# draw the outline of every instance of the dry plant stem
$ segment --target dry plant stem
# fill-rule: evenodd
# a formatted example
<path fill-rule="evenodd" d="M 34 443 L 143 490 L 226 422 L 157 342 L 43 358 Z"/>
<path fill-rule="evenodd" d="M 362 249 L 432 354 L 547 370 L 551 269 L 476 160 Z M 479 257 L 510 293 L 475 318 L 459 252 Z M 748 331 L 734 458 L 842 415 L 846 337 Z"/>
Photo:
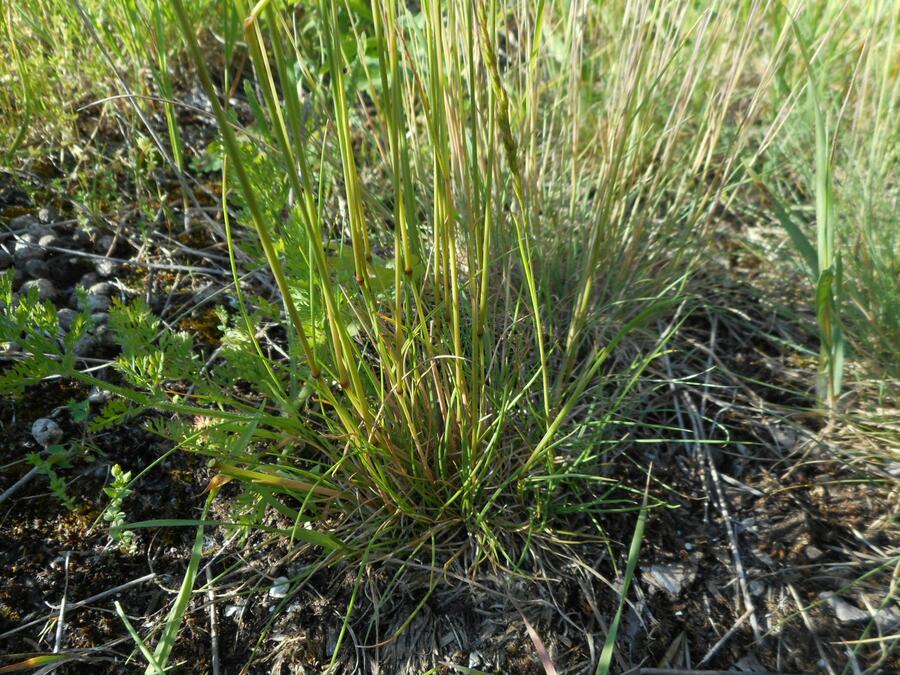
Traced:
<path fill-rule="evenodd" d="M 797 605 L 799 611 L 810 636 L 813 640 L 815 644 L 821 659 L 829 675 L 836 675 L 836 672 L 827 657 L 827 655 L 809 616 L 807 609 L 793 585 L 788 583 L 786 587 Z"/>
<path fill-rule="evenodd" d="M 219 640 L 217 614 L 215 598 L 215 592 L 212 586 L 213 578 L 210 562 L 205 569 L 205 574 L 208 588 L 207 593 L 207 597 L 209 604 L 209 616 L 210 630 L 212 675 L 219 675 L 220 671 L 220 663 Z"/>
<path fill-rule="evenodd" d="M 753 609 L 754 605 L 750 593 L 737 538 L 732 523 L 726 500 L 718 472 L 708 447 L 704 446 L 702 452 L 705 457 L 716 493 L 716 499 L 732 551 L 738 581 L 746 610 L 751 610 L 750 623 L 757 641 L 762 640 L 762 633 Z M 699 422 L 696 411 L 692 410 L 691 417 L 695 424 Z"/>
<path fill-rule="evenodd" d="M 59 653 L 62 648 L 65 631 L 65 617 L 67 598 L 67 593 L 69 578 L 69 564 L 71 553 L 69 550 L 64 553 L 64 566 L 65 580 L 63 593 L 58 614 L 56 632 L 53 653 Z"/>
<path fill-rule="evenodd" d="M 156 573 L 151 573 L 142 577 L 135 579 L 82 600 L 68 605 L 68 610 L 74 609 L 86 606 L 100 600 L 151 580 L 157 577 Z M 0 641 L 29 628 L 54 618 L 52 613 L 30 621 L 0 635 Z"/>
<path fill-rule="evenodd" d="M 754 609 L 750 606 L 744 613 L 733 625 L 707 652 L 704 656 L 697 664 L 698 668 L 702 666 L 715 656 L 715 655 L 734 634 L 737 630 L 753 613 Z"/>
<path fill-rule="evenodd" d="M 35 467 L 26 472 L 23 476 L 0 495 L 0 505 L 26 485 L 36 476 L 39 474 L 39 469 Z"/>

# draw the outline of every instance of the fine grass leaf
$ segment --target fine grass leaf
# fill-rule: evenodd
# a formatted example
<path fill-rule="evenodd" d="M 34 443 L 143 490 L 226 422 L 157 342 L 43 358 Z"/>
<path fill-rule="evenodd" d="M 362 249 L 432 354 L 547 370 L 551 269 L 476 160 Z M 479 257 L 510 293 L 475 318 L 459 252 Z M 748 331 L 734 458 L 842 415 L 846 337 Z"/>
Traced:
<path fill-rule="evenodd" d="M 119 601 L 115 601 L 114 606 L 117 614 L 148 664 L 148 671 L 154 673 L 154 675 L 162 675 L 164 671 L 157 661 L 153 654 L 149 649 L 129 620 L 122 607 Z"/>
<path fill-rule="evenodd" d="M 780 223 L 788 235 L 795 249 L 801 256 L 805 264 L 807 274 L 814 280 L 818 278 L 819 274 L 818 254 L 807 236 L 801 231 L 785 208 L 774 195 L 770 194 L 772 201 L 772 208 Z"/>
<path fill-rule="evenodd" d="M 186 611 L 188 607 L 198 571 L 204 543 L 204 525 L 198 526 L 190 560 L 178 594 L 174 604 L 167 618 L 162 637 L 157 645 L 153 655 L 157 667 L 164 667 L 170 655 L 182 623 Z M 205 520 L 210 506 L 218 493 L 216 489 L 210 491 L 205 504 L 201 520 Z M 152 661 L 146 670 L 144 675 L 153 675 L 157 672 Z"/>
<path fill-rule="evenodd" d="M 0 667 L 0 673 L 9 673 L 32 669 L 53 664 L 59 664 L 71 660 L 71 656 L 66 654 L 48 654 L 31 657 L 19 662 Z"/>
<path fill-rule="evenodd" d="M 608 632 L 598 664 L 595 675 L 608 675 L 611 665 L 614 652 L 617 632 L 626 603 L 628 592 L 636 569 L 642 542 L 648 511 L 649 475 L 648 480 L 629 551 L 619 605 Z"/>

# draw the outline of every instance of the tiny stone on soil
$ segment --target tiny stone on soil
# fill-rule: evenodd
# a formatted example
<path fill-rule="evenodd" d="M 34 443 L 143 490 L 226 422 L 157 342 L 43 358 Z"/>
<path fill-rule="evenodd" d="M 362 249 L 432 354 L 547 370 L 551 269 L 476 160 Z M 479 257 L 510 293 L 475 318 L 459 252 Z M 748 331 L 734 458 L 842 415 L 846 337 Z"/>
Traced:
<path fill-rule="evenodd" d="M 96 350 L 98 346 L 98 342 L 96 338 L 92 336 L 85 336 L 74 343 L 72 351 L 73 351 L 75 355 L 82 357 L 88 356 Z"/>
<path fill-rule="evenodd" d="M 97 241 L 95 245 L 95 251 L 105 255 L 112 247 L 115 240 L 112 235 L 102 235 Z"/>
<path fill-rule="evenodd" d="M 42 278 L 25 282 L 21 288 L 21 292 L 23 295 L 28 293 L 33 288 L 37 289 L 39 299 L 42 301 L 51 300 L 56 296 L 56 290 L 53 284 L 47 279 Z"/>
<path fill-rule="evenodd" d="M 14 217 L 9 224 L 11 229 L 18 230 L 26 229 L 36 222 L 32 216 L 27 214 Z"/>
<path fill-rule="evenodd" d="M 681 593 L 684 587 L 692 583 L 696 575 L 696 570 L 687 564 L 679 563 L 675 563 L 667 565 L 660 565 L 654 564 L 642 569 L 642 575 L 645 582 L 657 589 L 663 591 L 674 599 Z"/>
<path fill-rule="evenodd" d="M 45 448 L 56 443 L 62 439 L 63 433 L 61 429 L 56 422 L 48 418 L 39 418 L 32 424 L 31 433 L 34 438 L 39 444 Z"/>
<path fill-rule="evenodd" d="M 38 211 L 37 216 L 39 221 L 43 223 L 49 223 L 56 219 L 56 213 L 55 209 L 51 206 L 42 206 Z"/>
<path fill-rule="evenodd" d="M 72 309 L 66 308 L 58 309 L 58 319 L 60 327 L 66 330 L 70 329 L 75 319 L 80 314 Z"/>
<path fill-rule="evenodd" d="M 59 240 L 54 234 L 50 233 L 42 235 L 38 241 L 38 245 L 44 248 L 49 247 L 58 246 Z"/>
<path fill-rule="evenodd" d="M 110 260 L 98 260 L 95 264 L 95 268 L 98 275 L 102 277 L 110 277 L 114 273 L 116 266 L 114 262 Z"/>
<path fill-rule="evenodd" d="M 88 309 L 92 312 L 104 312 L 109 309 L 111 303 L 109 297 L 93 293 L 88 295 L 85 302 Z"/>
<path fill-rule="evenodd" d="M 820 597 L 829 605 L 838 621 L 842 623 L 864 623 L 873 620 L 879 629 L 884 632 L 893 630 L 900 622 L 900 609 L 896 606 L 885 607 L 876 611 L 874 617 L 868 612 L 860 609 L 849 602 L 831 593 L 821 593 Z"/>
<path fill-rule="evenodd" d="M 33 278 L 40 278 L 47 274 L 47 264 L 42 260 L 38 258 L 35 258 L 25 261 L 25 270 L 26 274 Z"/>
<path fill-rule="evenodd" d="M 805 549 L 805 554 L 808 559 L 813 560 L 817 559 L 823 555 L 823 551 L 816 547 L 812 545 L 808 545 Z"/>
<path fill-rule="evenodd" d="M 88 289 L 88 293 L 94 295 L 101 295 L 108 296 L 113 294 L 115 290 L 111 283 L 105 282 L 98 282 L 91 285 Z M 85 275 L 86 279 L 89 275 Z"/>
<path fill-rule="evenodd" d="M 87 399 L 90 403 L 94 404 L 98 404 L 103 403 L 110 399 L 110 393 L 95 386 L 94 385 L 91 389 Z"/>
<path fill-rule="evenodd" d="M 23 239 L 16 242 L 14 250 L 14 256 L 17 261 L 23 262 L 31 259 L 43 257 L 44 253 L 35 243 L 23 238 Z"/>
<path fill-rule="evenodd" d="M 289 580 L 285 577 L 279 577 L 274 580 L 273 585 L 269 591 L 270 597 L 278 599 L 286 597 L 290 587 Z"/>

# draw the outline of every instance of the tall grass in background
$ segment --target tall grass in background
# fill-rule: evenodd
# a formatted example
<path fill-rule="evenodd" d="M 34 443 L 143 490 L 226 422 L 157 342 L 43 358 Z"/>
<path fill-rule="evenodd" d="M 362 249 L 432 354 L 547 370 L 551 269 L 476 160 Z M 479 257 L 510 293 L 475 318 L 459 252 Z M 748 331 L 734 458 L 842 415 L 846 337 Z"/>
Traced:
<path fill-rule="evenodd" d="M 816 287 L 814 294 L 821 344 L 819 391 L 821 399 L 833 401 L 840 392 L 843 342 L 848 341 L 853 357 L 865 363 L 870 373 L 896 378 L 900 364 L 900 248 L 897 223 L 898 191 L 898 95 L 898 10 L 892 3 L 847 3 L 825 2 L 777 13 L 775 26 L 794 35 L 797 48 L 781 53 L 772 112 L 782 118 L 768 160 L 763 164 L 768 190 L 775 194 L 777 216 L 789 232 L 798 256 Z M 815 222 L 814 237 L 805 222 Z"/>

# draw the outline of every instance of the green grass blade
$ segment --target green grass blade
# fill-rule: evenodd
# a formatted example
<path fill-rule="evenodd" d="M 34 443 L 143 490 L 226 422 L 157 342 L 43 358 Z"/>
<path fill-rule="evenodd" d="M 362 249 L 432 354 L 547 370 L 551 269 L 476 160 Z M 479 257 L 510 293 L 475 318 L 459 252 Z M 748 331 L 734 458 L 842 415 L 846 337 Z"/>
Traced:
<path fill-rule="evenodd" d="M 120 603 L 115 600 L 114 605 L 117 614 L 148 664 L 147 672 L 157 675 L 162 675 L 165 671 L 159 664 L 155 656 L 149 649 L 127 617 Z"/>
<path fill-rule="evenodd" d="M 595 673 L 597 675 L 608 675 L 613 658 L 617 633 L 626 602 L 628 592 L 636 569 L 642 542 L 648 511 L 649 475 L 641 507 L 630 546 L 619 604 L 615 615 L 608 632 Z"/>
<path fill-rule="evenodd" d="M 198 526 L 190 560 L 178 594 L 174 604 L 167 618 L 162 637 L 157 645 L 153 655 L 156 662 L 159 666 L 164 667 L 170 655 L 188 607 L 198 571 L 204 543 L 204 525 Z M 219 488 L 213 488 L 208 495 L 201 517 L 201 521 L 206 519 L 209 508 L 217 494 Z M 150 675 L 156 672 L 151 664 L 145 671 L 145 675 Z"/>

